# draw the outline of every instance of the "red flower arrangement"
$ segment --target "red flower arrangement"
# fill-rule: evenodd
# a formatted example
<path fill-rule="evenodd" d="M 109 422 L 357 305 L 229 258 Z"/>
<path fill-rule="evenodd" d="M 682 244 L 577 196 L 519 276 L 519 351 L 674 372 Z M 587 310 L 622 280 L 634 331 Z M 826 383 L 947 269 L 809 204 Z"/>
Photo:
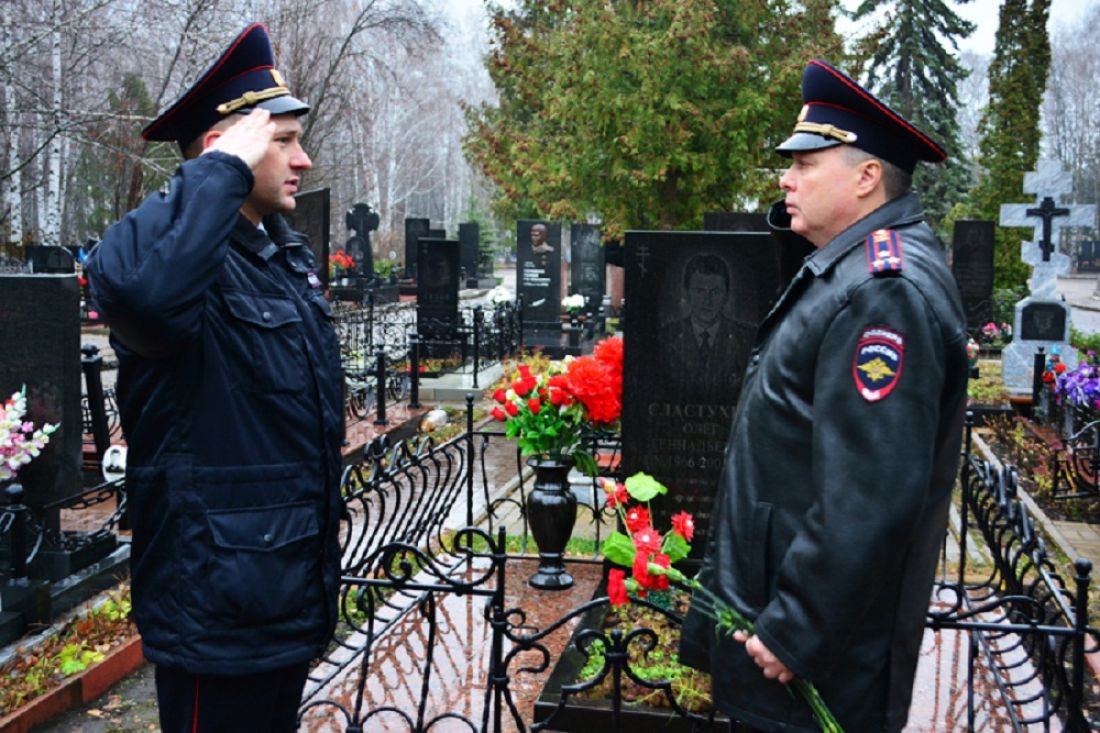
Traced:
<path fill-rule="evenodd" d="M 333 277 L 353 268 L 355 264 L 354 258 L 345 251 L 341 249 L 329 255 L 329 267 L 330 277 Z"/>
<path fill-rule="evenodd" d="M 571 456 L 579 469 L 591 475 L 596 473 L 597 467 L 594 459 L 582 446 L 583 437 L 589 427 L 610 427 L 619 420 L 622 407 L 622 347 L 620 338 L 609 338 L 597 344 L 593 355 L 552 362 L 545 373 L 534 374 L 527 365 L 519 365 L 517 377 L 509 387 L 495 390 L 493 397 L 497 403 L 491 413 L 494 418 L 506 424 L 506 436 L 516 439 L 523 455 L 559 460 Z"/>
<path fill-rule="evenodd" d="M 625 483 L 617 483 L 609 479 L 601 479 L 607 505 L 616 509 L 630 535 L 617 531 L 608 536 L 602 547 L 604 558 L 619 567 L 610 569 L 608 575 L 608 597 L 611 605 L 628 604 L 631 594 L 643 599 L 649 591 L 665 591 L 674 586 L 692 593 L 692 607 L 714 621 L 718 632 L 730 636 L 739 631 L 751 636 L 754 628 L 753 623 L 696 580 L 688 577 L 671 565 L 689 556 L 695 527 L 692 516 L 682 510 L 671 518 L 672 528 L 664 534 L 653 528 L 649 504 L 652 499 L 667 492 L 667 488 L 646 473 L 638 473 L 626 479 Z M 815 687 L 809 682 L 796 678 L 790 683 L 794 691 L 809 704 L 821 729 L 827 733 L 843 733 L 842 728 L 828 709 Z"/>

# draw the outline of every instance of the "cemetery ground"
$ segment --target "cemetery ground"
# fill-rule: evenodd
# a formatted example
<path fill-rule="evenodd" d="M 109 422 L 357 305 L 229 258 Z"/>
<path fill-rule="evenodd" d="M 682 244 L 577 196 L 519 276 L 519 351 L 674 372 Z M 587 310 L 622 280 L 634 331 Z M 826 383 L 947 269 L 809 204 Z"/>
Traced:
<path fill-rule="evenodd" d="M 908 733 L 967 730 L 967 635 L 956 630 L 925 631 Z M 489 640 L 486 629 L 469 621 L 483 615 L 484 598 L 447 597 L 436 653 L 435 698 L 476 719 L 486 685 L 485 655 Z M 133 733 L 159 730 L 151 665 L 144 664 L 115 683 L 100 696 L 61 715 L 33 730 L 57 733 Z M 424 646 L 423 636 L 412 615 L 390 631 L 388 641 L 377 653 L 377 678 L 368 682 L 365 703 L 370 706 L 390 704 L 411 710 L 416 706 L 420 680 L 408 659 Z M 600 565 L 579 562 L 569 566 L 578 582 L 568 591 L 552 593 L 532 590 L 524 582 L 533 569 L 533 561 L 519 561 L 507 584 L 508 608 L 521 607 L 529 611 L 528 625 L 548 624 L 591 598 L 599 583 Z M 1072 578 L 1072 560 L 1083 556 L 1100 569 L 1100 525 L 1053 516 L 1033 502 L 1029 505 L 1056 557 L 1056 564 L 1065 577 Z M 1073 322 L 1082 330 L 1100 334 L 1100 299 L 1094 298 L 1096 278 L 1060 278 L 1059 289 L 1073 309 Z M 957 542 L 962 518 L 956 501 L 943 560 L 943 576 L 951 577 L 964 561 L 967 577 L 982 578 L 991 561 L 987 550 L 970 542 L 964 555 Z M 485 471 L 502 496 L 516 490 L 517 463 L 513 444 L 497 440 L 486 452 Z M 974 730 L 1001 731 L 1007 724 L 997 708 L 994 683 L 987 679 L 976 686 L 979 699 Z M 578 561 L 591 560 L 597 538 L 608 529 L 582 510 L 571 547 Z M 529 726 L 532 706 L 553 666 L 544 673 L 522 677 L 513 684 L 512 695 Z M 400 410 L 389 414 L 392 425 L 412 425 L 428 407 L 451 407 L 452 423 L 462 424 L 463 401 L 430 402 L 418 411 Z M 1095 730 L 1100 724 L 1100 652 L 1092 654 L 1087 714 Z M 523 527 L 517 504 L 504 504 L 494 518 L 494 527 Z M 369 419 L 349 424 L 349 443 L 363 445 L 377 430 Z M 547 644 L 555 660 L 568 641 L 569 626 L 556 633 Z M 333 718 L 314 718 L 303 730 L 335 730 Z M 1090 619 L 1100 618 L 1100 593 L 1094 580 L 1090 602 Z M 473 509 L 475 523 L 489 527 L 484 498 Z M 465 524 L 465 507 L 450 517 L 446 526 L 456 530 Z M 977 442 L 988 446 L 996 440 L 983 430 Z M 20 730 L 17 723 L 0 727 L 0 733 Z M 523 550 L 521 538 L 511 540 L 512 550 Z M 354 689 L 353 675 L 342 686 Z M 493 426 L 482 419 L 477 428 Z M 391 729 L 379 722 L 377 730 Z"/>

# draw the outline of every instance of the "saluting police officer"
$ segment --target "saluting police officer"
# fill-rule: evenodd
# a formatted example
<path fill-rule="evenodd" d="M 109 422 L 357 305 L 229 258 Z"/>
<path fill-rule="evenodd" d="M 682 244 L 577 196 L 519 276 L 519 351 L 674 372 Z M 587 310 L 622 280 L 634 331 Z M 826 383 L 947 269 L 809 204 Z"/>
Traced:
<path fill-rule="evenodd" d="M 246 28 L 214 64 L 179 100 L 143 130 L 146 140 L 178 141 L 185 158 L 165 193 L 154 194 L 107 231 L 88 263 L 91 287 L 109 325 L 119 363 L 118 392 L 122 424 L 129 447 L 127 489 L 133 525 L 132 568 L 133 609 L 147 658 L 154 663 L 162 729 L 167 732 L 269 733 L 294 730 L 309 661 L 322 653 L 335 625 L 339 569 L 341 378 L 338 345 L 311 250 L 278 214 L 294 209 L 294 195 L 312 162 L 301 146 L 301 117 L 310 107 L 293 96 L 276 67 L 267 31 L 259 23 Z"/>
<path fill-rule="evenodd" d="M 772 228 L 807 239 L 814 249 L 758 331 L 730 439 L 711 536 L 699 579 L 755 623 L 755 635 L 718 638 L 706 618 L 691 612 L 683 633 L 683 659 L 712 672 L 715 698 L 721 709 L 748 726 L 765 731 L 817 731 L 809 707 L 785 687 L 794 675 L 814 683 L 845 731 L 900 731 L 906 723 L 923 626 L 958 463 L 967 375 L 965 322 L 956 285 L 946 265 L 943 248 L 925 222 L 919 199 L 909 188 L 917 161 L 940 162 L 946 157 L 943 148 L 847 76 L 826 62 L 812 61 L 803 72 L 803 107 L 792 135 L 777 150 L 793 160 L 779 182 L 787 197 L 769 212 Z"/>

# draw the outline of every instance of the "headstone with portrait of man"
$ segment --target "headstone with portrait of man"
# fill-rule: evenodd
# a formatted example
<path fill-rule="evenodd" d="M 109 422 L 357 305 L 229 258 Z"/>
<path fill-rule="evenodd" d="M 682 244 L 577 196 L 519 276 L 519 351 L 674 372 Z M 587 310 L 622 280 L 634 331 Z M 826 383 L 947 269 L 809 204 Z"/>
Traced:
<path fill-rule="evenodd" d="M 623 417 L 623 467 L 627 474 L 643 470 L 669 487 L 670 497 L 661 505 L 671 512 L 685 510 L 696 515 L 697 555 L 703 552 L 709 516 L 722 464 L 725 444 L 758 325 L 774 300 L 779 277 L 775 246 L 768 234 L 741 232 L 627 232 L 625 247 L 625 331 Z"/>
<path fill-rule="evenodd" d="M 530 346 L 558 347 L 562 335 L 560 318 L 561 296 L 561 223 L 542 220 L 518 220 L 517 225 L 517 289 L 523 300 L 523 316 L 524 344 Z"/>
<path fill-rule="evenodd" d="M 605 265 L 600 228 L 594 224 L 572 224 L 571 239 L 570 290 L 572 294 L 581 294 L 585 299 L 585 312 L 594 314 L 599 312 L 606 289 Z"/>

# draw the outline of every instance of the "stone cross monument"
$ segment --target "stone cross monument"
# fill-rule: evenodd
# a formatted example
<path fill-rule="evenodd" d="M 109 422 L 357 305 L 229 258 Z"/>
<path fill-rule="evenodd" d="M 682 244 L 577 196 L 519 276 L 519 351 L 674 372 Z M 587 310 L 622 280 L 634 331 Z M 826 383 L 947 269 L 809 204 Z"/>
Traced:
<path fill-rule="evenodd" d="M 1034 358 L 1040 346 L 1047 354 L 1056 353 L 1069 368 L 1075 368 L 1077 361 L 1076 351 L 1069 345 L 1070 327 L 1070 308 L 1057 293 L 1057 277 L 1070 271 L 1070 257 L 1055 250 L 1061 228 L 1069 226 L 1091 226 L 1095 219 L 1095 205 L 1062 206 L 1057 200 L 1071 191 L 1070 177 L 1055 160 L 1041 160 L 1036 171 L 1026 173 L 1023 192 L 1037 196 L 1038 204 L 1006 204 L 1001 206 L 1000 226 L 1042 228 L 1039 241 L 1024 241 L 1021 246 L 1021 259 L 1034 268 L 1030 281 L 1031 293 L 1015 306 L 1013 341 L 1003 351 L 1003 370 L 1005 386 L 1012 395 L 1031 394 L 1033 380 Z"/>

